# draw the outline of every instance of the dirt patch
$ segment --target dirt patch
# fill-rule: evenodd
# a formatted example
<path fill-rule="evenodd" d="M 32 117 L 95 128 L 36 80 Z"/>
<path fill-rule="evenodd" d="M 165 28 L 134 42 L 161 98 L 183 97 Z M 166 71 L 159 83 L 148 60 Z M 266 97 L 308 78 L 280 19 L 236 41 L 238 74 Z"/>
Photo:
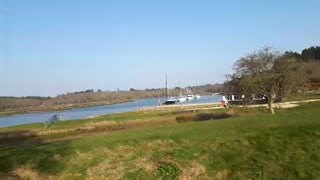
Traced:
<path fill-rule="evenodd" d="M 284 103 L 282 104 L 275 104 L 275 108 L 284 109 L 298 107 L 299 105 L 300 104 L 296 104 L 286 103 L 288 104 Z"/>

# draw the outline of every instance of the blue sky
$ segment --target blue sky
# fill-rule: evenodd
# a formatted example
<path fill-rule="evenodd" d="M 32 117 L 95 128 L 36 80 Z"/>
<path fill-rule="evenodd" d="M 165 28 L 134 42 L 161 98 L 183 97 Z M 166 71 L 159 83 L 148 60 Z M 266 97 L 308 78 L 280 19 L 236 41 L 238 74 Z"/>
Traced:
<path fill-rule="evenodd" d="M 152 88 L 163 87 L 165 74 L 168 73 L 170 87 L 178 86 L 179 80 L 182 86 L 212 83 L 220 83 L 224 81 L 224 75 L 231 72 L 233 63 L 242 56 L 265 46 L 272 46 L 281 51 L 290 50 L 301 52 L 303 48 L 315 45 L 320 45 L 320 0 L 301 1 L 295 0 L 244 1 L 184 0 L 163 0 L 159 1 L 141 0 L 50 0 L 0 0 L 0 96 L 25 96 L 30 95 L 53 96 L 67 92 L 89 89 L 107 89 Z"/>

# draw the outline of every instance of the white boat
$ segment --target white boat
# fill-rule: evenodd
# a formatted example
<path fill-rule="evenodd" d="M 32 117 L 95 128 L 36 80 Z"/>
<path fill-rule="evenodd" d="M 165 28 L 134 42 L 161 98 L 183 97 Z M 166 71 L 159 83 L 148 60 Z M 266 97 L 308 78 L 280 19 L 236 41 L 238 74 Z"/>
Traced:
<path fill-rule="evenodd" d="M 199 95 L 195 95 L 194 98 L 196 99 L 200 99 L 202 97 Z"/>
<path fill-rule="evenodd" d="M 179 96 L 177 100 L 177 102 L 185 102 L 187 99 L 187 97 L 183 95 L 182 94 L 181 90 L 180 81 L 179 82 Z"/>
<path fill-rule="evenodd" d="M 163 103 L 167 105 L 171 104 L 175 104 L 177 100 L 175 97 L 170 97 Z"/>
<path fill-rule="evenodd" d="M 184 102 L 188 99 L 186 97 L 180 96 L 177 101 L 180 102 Z"/>
<path fill-rule="evenodd" d="M 193 94 L 188 94 L 187 97 L 186 101 L 187 100 L 193 100 L 195 98 Z"/>
<path fill-rule="evenodd" d="M 186 88 L 187 100 L 191 100 L 195 99 L 195 97 L 192 92 L 189 88 Z"/>

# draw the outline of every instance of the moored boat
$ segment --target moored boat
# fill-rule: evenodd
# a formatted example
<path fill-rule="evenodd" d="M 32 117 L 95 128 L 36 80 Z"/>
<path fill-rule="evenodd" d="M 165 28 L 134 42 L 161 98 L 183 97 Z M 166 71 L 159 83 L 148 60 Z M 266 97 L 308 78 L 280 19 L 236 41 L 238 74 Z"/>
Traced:
<path fill-rule="evenodd" d="M 177 101 L 180 102 L 184 102 L 188 99 L 186 97 L 180 96 Z"/>
<path fill-rule="evenodd" d="M 170 104 L 175 104 L 177 100 L 175 97 L 169 97 L 163 104 L 169 105 Z"/>
<path fill-rule="evenodd" d="M 193 100 L 194 99 L 194 95 L 192 94 L 188 94 L 186 100 Z"/>

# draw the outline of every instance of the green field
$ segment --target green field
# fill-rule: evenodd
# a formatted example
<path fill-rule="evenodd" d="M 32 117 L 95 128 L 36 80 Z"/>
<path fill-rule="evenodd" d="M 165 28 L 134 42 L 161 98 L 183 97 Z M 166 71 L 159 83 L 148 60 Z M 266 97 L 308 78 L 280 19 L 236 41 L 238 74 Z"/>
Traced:
<path fill-rule="evenodd" d="M 110 134 L 101 132 L 97 133 L 88 133 L 80 138 L 63 139 L 58 141 L 47 143 L 38 142 L 26 145 L 19 145 L 21 142 L 11 146 L 0 146 L 0 177 L 6 178 L 39 179 L 316 179 L 320 177 L 320 102 L 314 102 L 291 109 L 279 111 L 273 116 L 260 109 L 251 110 L 243 109 L 245 115 L 240 116 L 236 112 L 234 117 L 221 120 L 213 120 L 184 123 L 160 124 L 159 126 L 140 129 L 128 129 Z M 137 121 L 152 120 L 156 121 L 173 118 L 182 114 L 169 113 L 165 114 L 141 114 L 137 116 L 131 113 L 107 118 L 123 121 L 130 121 L 131 117 Z M 198 112 L 184 112 L 183 115 L 193 115 Z M 55 124 L 52 128 L 61 128 L 60 124 Z M 109 120 L 102 117 L 99 121 Z M 234 112 L 229 109 L 227 113 Z M 29 125 L 31 130 L 34 125 Z"/>

